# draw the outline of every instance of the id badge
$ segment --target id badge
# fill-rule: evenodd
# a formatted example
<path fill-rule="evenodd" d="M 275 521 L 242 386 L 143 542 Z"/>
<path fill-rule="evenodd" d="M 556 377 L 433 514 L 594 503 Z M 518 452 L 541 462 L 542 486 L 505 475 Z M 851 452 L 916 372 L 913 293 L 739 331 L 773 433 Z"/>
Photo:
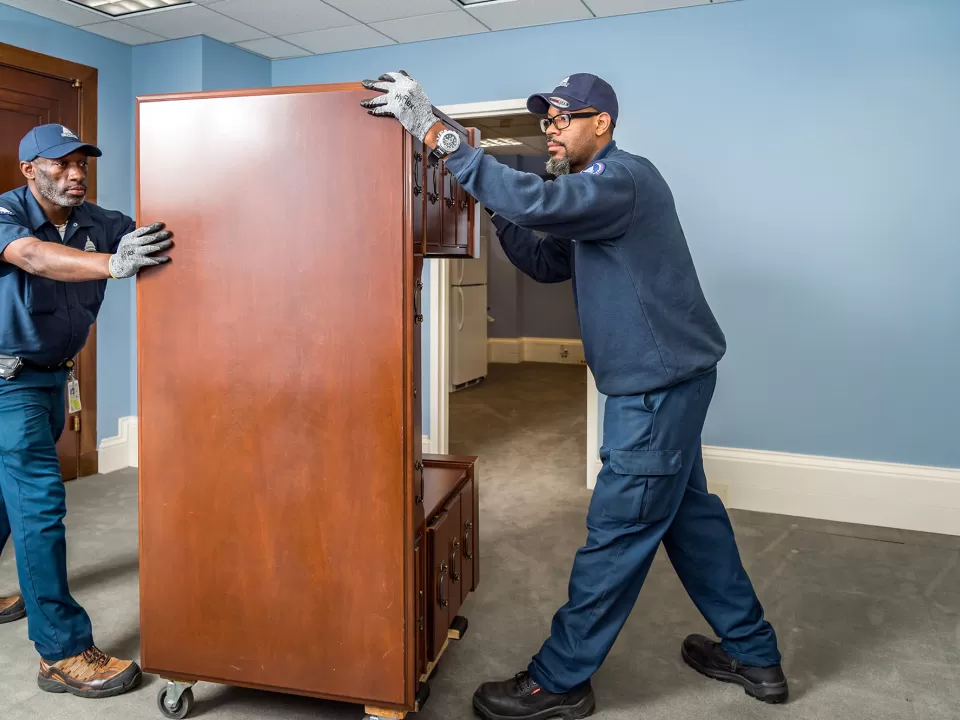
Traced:
<path fill-rule="evenodd" d="M 69 413 L 74 414 L 81 410 L 80 392 L 79 383 L 76 378 L 71 375 L 67 383 L 67 389 Z"/>

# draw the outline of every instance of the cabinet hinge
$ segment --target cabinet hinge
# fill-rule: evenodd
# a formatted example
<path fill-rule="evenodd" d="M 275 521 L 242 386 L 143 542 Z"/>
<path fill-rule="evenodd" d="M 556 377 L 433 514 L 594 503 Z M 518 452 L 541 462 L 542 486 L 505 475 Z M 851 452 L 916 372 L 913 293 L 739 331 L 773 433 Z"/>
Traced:
<path fill-rule="evenodd" d="M 75 79 L 73 82 L 72 87 L 75 88 L 82 88 L 82 83 L 79 79 Z"/>

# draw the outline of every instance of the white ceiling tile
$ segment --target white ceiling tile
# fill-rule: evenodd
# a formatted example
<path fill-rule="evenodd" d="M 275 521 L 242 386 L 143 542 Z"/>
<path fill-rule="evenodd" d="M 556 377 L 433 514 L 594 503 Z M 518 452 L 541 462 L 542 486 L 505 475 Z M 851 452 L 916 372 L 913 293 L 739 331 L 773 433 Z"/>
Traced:
<path fill-rule="evenodd" d="M 81 26 L 81 29 L 93 33 L 130 45 L 136 45 L 162 41 L 166 39 L 160 36 L 118 21 L 111 21 L 102 23 Z"/>
<path fill-rule="evenodd" d="M 700 5 L 709 5 L 713 1 L 722 2 L 726 0 L 583 0 L 587 5 L 598 17 L 602 17 L 670 9 Z"/>
<path fill-rule="evenodd" d="M 298 57 L 310 55 L 310 52 L 277 38 L 270 37 L 261 39 L 236 43 L 237 46 L 271 59 L 276 59 Z"/>
<path fill-rule="evenodd" d="M 422 15 L 451 11 L 458 9 L 460 5 L 453 0 L 324 0 L 328 4 L 334 6 L 350 15 L 363 23 L 370 23 Z"/>
<path fill-rule="evenodd" d="M 69 25 L 77 26 L 90 24 L 109 20 L 110 16 L 70 3 L 66 3 L 59 0 L 0 0 L 4 4 Z"/>
<path fill-rule="evenodd" d="M 201 35 L 205 35 L 226 43 L 231 43 L 261 38 L 270 34 L 200 6 L 184 6 L 144 15 L 127 17 L 124 22 L 167 38 L 172 39 Z"/>
<path fill-rule="evenodd" d="M 302 33 L 285 36 L 285 39 L 314 53 L 332 53 L 395 44 L 393 40 L 365 25 L 355 25 L 346 27 Z"/>
<path fill-rule="evenodd" d="M 432 39 L 478 33 L 487 32 L 487 28 L 483 24 L 467 13 L 460 11 L 454 11 L 410 18 L 399 19 L 370 24 L 373 28 L 401 43 L 417 42 Z"/>
<path fill-rule="evenodd" d="M 468 8 L 469 12 L 492 30 L 503 30 L 513 28 L 585 19 L 594 17 L 581 0 L 511 0 L 504 2 L 499 2 Z"/>
<path fill-rule="evenodd" d="M 272 35 L 282 35 L 358 24 L 356 20 L 334 8 L 318 0 L 224 0 L 207 6 L 212 10 L 250 25 Z"/>

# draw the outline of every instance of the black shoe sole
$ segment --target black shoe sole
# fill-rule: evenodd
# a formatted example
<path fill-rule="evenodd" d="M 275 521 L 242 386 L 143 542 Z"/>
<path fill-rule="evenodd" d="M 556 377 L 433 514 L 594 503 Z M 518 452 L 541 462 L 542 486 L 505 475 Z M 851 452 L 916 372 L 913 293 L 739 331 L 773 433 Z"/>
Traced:
<path fill-rule="evenodd" d="M 780 704 L 786 702 L 788 695 L 788 686 L 786 682 L 776 683 L 753 683 L 744 677 L 735 673 L 707 668 L 697 662 L 690 657 L 685 648 L 681 648 L 681 654 L 684 662 L 699 673 L 707 677 L 723 682 L 741 685 L 746 694 L 756 699 L 769 704 Z"/>
<path fill-rule="evenodd" d="M 26 617 L 26 611 L 25 609 L 18 612 L 4 615 L 0 615 L 0 624 L 10 623 L 15 621 L 20 620 Z"/>
<path fill-rule="evenodd" d="M 476 714 L 485 720 L 549 720 L 557 718 L 564 720 L 582 720 L 591 716 L 595 710 L 595 697 L 592 692 L 575 705 L 565 706 L 543 710 L 537 713 L 521 716 L 507 716 L 494 713 L 482 705 L 476 696 L 473 700 L 473 707 Z"/>
<path fill-rule="evenodd" d="M 80 698 L 95 699 L 109 698 L 123 694 L 137 687 L 142 679 L 142 672 L 138 670 L 132 677 L 119 686 L 104 690 L 83 690 L 71 687 L 59 681 L 46 679 L 38 676 L 38 687 L 45 692 L 56 693 L 68 693 Z"/>

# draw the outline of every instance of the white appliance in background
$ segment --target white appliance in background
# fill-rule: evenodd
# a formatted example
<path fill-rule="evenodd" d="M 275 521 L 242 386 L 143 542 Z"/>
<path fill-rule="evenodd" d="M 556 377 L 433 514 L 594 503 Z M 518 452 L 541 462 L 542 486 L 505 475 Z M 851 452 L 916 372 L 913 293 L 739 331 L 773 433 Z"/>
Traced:
<path fill-rule="evenodd" d="M 476 259 L 461 259 L 449 260 L 450 294 L 450 346 L 449 351 L 450 373 L 450 391 L 454 392 L 481 381 L 487 374 L 488 315 L 487 310 L 487 256 L 488 238 L 495 231 L 488 215 L 478 203 L 477 214 L 480 218 L 480 257 Z"/>

